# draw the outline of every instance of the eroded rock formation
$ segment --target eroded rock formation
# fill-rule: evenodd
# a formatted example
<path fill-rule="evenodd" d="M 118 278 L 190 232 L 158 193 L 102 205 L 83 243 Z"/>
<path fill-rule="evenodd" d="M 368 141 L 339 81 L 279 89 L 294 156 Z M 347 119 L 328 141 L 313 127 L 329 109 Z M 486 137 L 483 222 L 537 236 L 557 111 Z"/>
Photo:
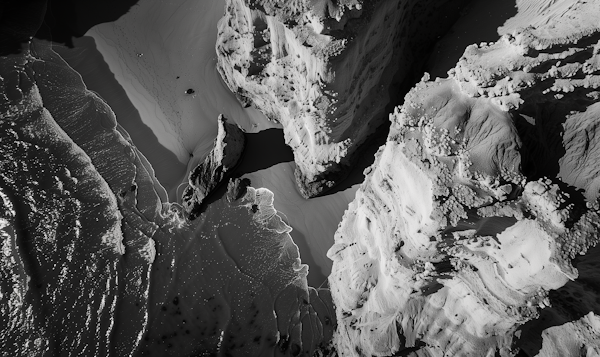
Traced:
<path fill-rule="evenodd" d="M 405 104 L 390 115 L 392 126 L 386 145 L 380 149 L 366 179 L 346 213 L 329 255 L 334 261 L 330 282 L 339 325 L 334 339 L 340 355 L 390 355 L 399 351 L 418 355 L 511 356 L 520 349 L 528 355 L 580 356 L 598 354 L 599 281 L 590 263 L 597 259 L 600 222 L 598 198 L 598 178 L 600 139 L 598 126 L 600 73 L 598 49 L 600 37 L 599 25 L 585 20 L 600 16 L 599 4 L 580 1 L 539 27 L 522 29 L 503 36 L 498 42 L 469 46 L 448 79 L 429 80 L 427 76 L 405 97 Z"/>
<path fill-rule="evenodd" d="M 252 104 L 272 120 L 282 122 L 287 143 L 293 150 L 297 166 L 296 179 L 303 195 L 308 198 L 323 193 L 345 177 L 357 154 L 357 149 L 386 118 L 385 108 L 389 103 L 390 86 L 408 82 L 434 40 L 450 26 L 464 1 L 360 1 L 263 1 L 228 0 L 224 18 L 220 21 L 217 43 L 218 69 L 229 87 L 246 106 Z"/>
<path fill-rule="evenodd" d="M 218 131 L 217 136 L 214 141 L 214 146 L 202 163 L 197 166 L 190 172 L 189 179 L 189 186 L 185 189 L 182 199 L 182 203 L 191 218 L 196 218 L 200 213 L 200 207 L 205 198 L 218 186 L 224 181 L 241 159 L 245 143 L 245 139 L 243 131 L 235 124 L 228 123 L 226 118 L 220 114 L 218 121 Z"/>

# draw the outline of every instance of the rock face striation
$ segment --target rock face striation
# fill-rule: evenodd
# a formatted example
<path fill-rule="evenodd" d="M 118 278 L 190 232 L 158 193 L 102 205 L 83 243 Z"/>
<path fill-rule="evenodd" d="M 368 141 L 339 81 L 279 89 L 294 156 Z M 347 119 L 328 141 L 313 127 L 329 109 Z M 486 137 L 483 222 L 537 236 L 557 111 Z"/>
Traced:
<path fill-rule="evenodd" d="M 252 105 L 259 109 L 269 118 L 282 124 L 287 144 L 293 149 L 296 163 L 296 180 L 304 197 L 313 197 L 326 191 L 346 176 L 358 153 L 358 149 L 385 119 L 391 86 L 411 82 L 411 77 L 434 40 L 451 25 L 464 1 L 458 0 L 432 1 L 363 1 L 359 0 L 331 1 L 271 1 L 227 0 L 225 15 L 220 21 L 217 43 L 218 69 L 227 84 L 244 105 Z"/>
<path fill-rule="evenodd" d="M 197 217 L 200 213 L 200 207 L 205 198 L 219 185 L 224 181 L 241 159 L 245 145 L 245 141 L 244 132 L 235 124 L 228 123 L 225 117 L 220 115 L 218 119 L 218 134 L 214 141 L 214 146 L 204 161 L 193 169 L 190 173 L 188 181 L 189 185 L 185 190 L 182 198 L 184 207 L 192 219 Z"/>
<path fill-rule="evenodd" d="M 527 9 L 551 16 L 551 21 L 538 21 L 539 27 L 513 30 L 494 43 L 469 46 L 448 79 L 429 80 L 428 75 L 405 97 L 405 103 L 390 115 L 392 125 L 387 142 L 377 153 L 376 160 L 343 219 L 328 255 L 335 262 L 329 279 L 339 324 L 334 339 L 339 353 L 344 356 L 408 354 L 434 356 L 513 356 L 521 349 L 526 355 L 561 356 L 598 355 L 600 330 L 600 290 L 596 263 L 600 224 L 598 173 L 600 166 L 600 91 L 600 28 L 591 19 L 600 17 L 600 3 L 574 2 L 569 9 L 554 3 L 542 9 Z"/>

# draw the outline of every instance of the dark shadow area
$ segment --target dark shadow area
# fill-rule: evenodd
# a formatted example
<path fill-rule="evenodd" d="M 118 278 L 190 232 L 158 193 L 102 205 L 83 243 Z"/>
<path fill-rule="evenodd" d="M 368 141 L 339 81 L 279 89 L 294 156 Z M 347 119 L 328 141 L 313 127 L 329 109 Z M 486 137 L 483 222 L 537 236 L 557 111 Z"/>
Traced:
<path fill-rule="evenodd" d="M 204 200 L 200 207 L 199 214 L 205 212 L 208 205 L 215 202 L 223 197 L 227 191 L 227 184 L 230 178 L 239 178 L 246 174 L 265 169 L 283 162 L 290 162 L 294 160 L 292 150 L 285 143 L 282 129 L 272 128 L 256 133 L 244 133 L 246 141 L 245 147 L 239 163 L 219 184 Z"/>
<path fill-rule="evenodd" d="M 177 201 L 176 197 L 172 197 L 174 190 L 179 184 L 181 179 L 186 173 L 186 165 L 180 162 L 174 153 L 163 146 L 154 133 L 143 121 L 138 111 L 129 99 L 126 92 L 117 80 L 106 63 L 101 53 L 97 50 L 94 39 L 88 35 L 74 40 L 75 48 L 70 49 L 62 45 L 53 45 L 53 49 L 76 71 L 81 75 L 86 87 L 95 92 L 109 105 L 115 114 L 118 122 L 128 133 L 136 147 L 141 151 L 155 169 L 155 174 L 158 180 L 165 188 L 169 194 L 169 199 L 172 203 Z"/>
<path fill-rule="evenodd" d="M 394 78 L 388 88 L 388 95 L 390 99 L 384 110 L 383 118 L 379 117 L 376 121 L 383 119 L 383 123 L 377 128 L 355 152 L 355 159 L 349 161 L 356 161 L 345 178 L 339 181 L 339 183 L 319 196 L 328 196 L 348 189 L 354 185 L 363 183 L 365 179 L 364 170 L 373 165 L 375 159 L 375 155 L 380 147 L 385 145 L 390 130 L 391 124 L 389 120 L 389 113 L 393 113 L 395 107 L 403 104 L 405 96 L 408 92 L 421 78 L 417 73 L 422 73 L 419 71 L 413 71 L 405 76 L 403 81 L 398 73 L 394 74 Z"/>
<path fill-rule="evenodd" d="M 285 143 L 283 131 L 282 129 L 271 128 L 257 133 L 245 133 L 246 144 L 243 155 L 239 164 L 233 172 L 233 177 L 240 177 L 246 174 L 269 168 L 280 163 L 289 162 L 294 160 L 293 152 Z"/>
<path fill-rule="evenodd" d="M 73 38 L 81 37 L 92 27 L 98 24 L 116 20 L 127 13 L 139 0 L 99 0 L 89 1 L 67 0 L 1 0 L 0 5 L 0 56 L 5 56 L 21 53 L 23 45 L 27 43 L 32 37 L 63 44 L 69 47 L 74 47 Z"/>
<path fill-rule="evenodd" d="M 355 185 L 363 183 L 365 178 L 364 171 L 374 163 L 375 155 L 379 148 L 385 144 L 390 128 L 390 123 L 388 119 L 379 127 L 378 127 L 375 133 L 368 137 L 366 142 L 362 146 L 358 148 L 355 163 L 349 171 L 348 175 L 335 186 L 318 197 L 335 194 L 348 189 Z"/>
<path fill-rule="evenodd" d="M 384 71 L 383 76 L 393 76 L 387 87 L 387 93 L 389 101 L 385 107 L 382 116 L 371 121 L 374 123 L 383 122 L 354 153 L 354 157 L 347 160 L 354 163 L 348 172 L 344 168 L 339 172 L 331 175 L 331 179 L 339 183 L 317 196 L 325 196 L 343 191 L 354 185 L 363 183 L 365 177 L 363 171 L 373 164 L 377 150 L 386 143 L 390 128 L 389 114 L 393 112 L 395 107 L 403 105 L 405 95 L 421 80 L 427 59 L 430 55 L 438 33 L 443 33 L 454 24 L 459 12 L 470 0 L 461 0 L 455 2 L 451 2 L 438 8 L 439 12 L 447 14 L 443 18 L 431 16 L 421 22 L 406 34 L 400 34 L 401 38 L 395 38 L 394 41 L 405 44 L 408 48 L 403 50 L 395 49 L 396 52 L 392 61 L 396 61 L 398 67 L 394 68 L 392 66 Z M 402 67 L 406 67 L 406 61 L 410 61 L 411 70 L 407 71 Z M 426 11 L 417 7 L 413 11 Z M 425 27 L 428 31 L 422 31 Z M 409 25 L 410 20 L 406 20 Z"/>
<path fill-rule="evenodd" d="M 404 332 L 398 322 L 396 322 L 396 327 L 398 335 L 400 338 L 400 342 L 401 346 L 398 352 L 395 353 L 391 356 L 396 357 L 402 357 L 415 356 L 419 355 L 418 353 L 423 347 L 428 346 L 424 342 L 419 340 L 415 341 L 415 347 L 406 347 L 406 339 L 403 334 Z"/>
<path fill-rule="evenodd" d="M 139 0 L 99 0 L 89 1 L 67 0 L 2 0 L 0 4 L 0 56 L 20 53 L 23 45 L 33 37 L 63 44 L 69 47 L 74 47 L 73 38 L 81 37 L 92 27 L 98 24 L 116 20 L 127 13 Z"/>
<path fill-rule="evenodd" d="M 73 38 L 82 36 L 93 26 L 103 23 L 115 21 L 128 12 L 139 0 L 94 0 L 90 1 L 72 0 L 48 0 L 48 5 L 44 20 L 44 26 L 36 33 L 35 38 L 47 40 L 63 44 L 69 47 L 74 47 Z"/>
<path fill-rule="evenodd" d="M 513 217 L 501 217 L 489 217 L 483 218 L 478 221 L 475 226 L 478 235 L 483 236 L 490 236 L 495 237 L 509 227 L 514 225 L 518 220 Z"/>
<path fill-rule="evenodd" d="M 23 44 L 28 42 L 30 38 L 34 36 L 44 21 L 47 5 L 47 0 L 2 0 L 0 3 L 0 56 L 7 56 L 11 54 L 20 54 Z"/>
<path fill-rule="evenodd" d="M 573 261 L 573 266 L 579 270 L 579 276 L 575 281 L 570 281 L 561 288 L 549 292 L 550 307 L 544 308 L 537 319 L 531 320 L 520 327 L 521 336 L 515 346 L 520 348 L 524 356 L 536 356 L 541 351 L 543 340 L 542 332 L 551 327 L 561 325 L 579 320 L 590 312 L 594 312 L 596 315 L 600 314 L 600 245 L 588 250 L 585 255 L 576 257 Z"/>
<path fill-rule="evenodd" d="M 435 77 L 447 78 L 447 71 L 454 67 L 468 45 L 484 42 L 494 42 L 498 40 L 499 36 L 497 32 L 498 27 L 502 26 L 506 21 L 517 14 L 516 0 L 498 0 L 494 1 L 484 0 L 474 0 L 461 12 L 461 16 L 452 27 L 445 36 L 441 37 L 434 47 L 425 67 L 425 71 L 429 72 L 433 80 Z"/>

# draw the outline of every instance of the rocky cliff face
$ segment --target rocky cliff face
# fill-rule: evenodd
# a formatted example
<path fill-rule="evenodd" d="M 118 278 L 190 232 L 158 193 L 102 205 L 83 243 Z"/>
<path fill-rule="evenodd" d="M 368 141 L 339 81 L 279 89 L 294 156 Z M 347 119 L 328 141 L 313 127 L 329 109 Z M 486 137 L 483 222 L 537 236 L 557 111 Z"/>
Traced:
<path fill-rule="evenodd" d="M 287 143 L 293 149 L 297 166 L 296 178 L 303 196 L 311 197 L 326 191 L 346 176 L 349 169 L 358 154 L 357 150 L 386 118 L 385 108 L 390 102 L 389 92 L 392 84 L 397 85 L 409 80 L 434 39 L 449 27 L 464 1 L 333 1 L 298 2 L 228 0 L 224 17 L 220 21 L 217 43 L 218 69 L 228 86 L 246 106 L 252 104 L 272 120 L 282 123 Z"/>
<path fill-rule="evenodd" d="M 215 138 L 213 148 L 201 164 L 195 167 L 190 173 L 188 181 L 189 185 L 185 190 L 182 197 L 183 205 L 190 217 L 195 218 L 200 214 L 201 205 L 205 198 L 220 184 L 225 180 L 241 159 L 245 144 L 245 139 L 243 131 L 235 124 L 228 123 L 226 118 L 220 114 L 218 121 L 218 129 L 217 138 Z"/>
<path fill-rule="evenodd" d="M 237 185 L 228 196 L 217 201 L 196 222 L 188 222 L 180 205 L 166 203 L 166 195 L 145 158 L 133 145 L 105 102 L 86 88 L 81 79 L 45 42 L 31 42 L 22 53 L 0 58 L 0 234 L 3 253 L 0 260 L 0 350 L 6 355 L 67 356 L 137 356 L 141 355 L 174 356 L 207 354 L 258 355 L 294 355 L 327 349 L 335 325 L 328 291 L 309 288 L 306 282 L 307 266 L 300 263 L 298 251 L 289 234 L 291 228 L 284 223 L 273 206 L 273 195 L 269 190 Z"/>
<path fill-rule="evenodd" d="M 545 10 L 554 16 L 549 24 L 512 32 L 494 43 L 469 46 L 448 79 L 431 81 L 426 77 L 405 97 L 405 104 L 390 115 L 392 126 L 386 145 L 380 149 L 366 179 L 346 213 L 328 255 L 334 260 L 330 282 L 339 325 L 334 341 L 341 355 L 390 355 L 399 351 L 418 355 L 511 356 L 520 348 L 528 355 L 580 356 L 598 354 L 599 279 L 589 264 L 596 259 L 599 224 L 598 181 L 599 155 L 598 106 L 600 29 L 585 19 L 600 15 L 599 4 L 579 2 L 566 11 Z"/>

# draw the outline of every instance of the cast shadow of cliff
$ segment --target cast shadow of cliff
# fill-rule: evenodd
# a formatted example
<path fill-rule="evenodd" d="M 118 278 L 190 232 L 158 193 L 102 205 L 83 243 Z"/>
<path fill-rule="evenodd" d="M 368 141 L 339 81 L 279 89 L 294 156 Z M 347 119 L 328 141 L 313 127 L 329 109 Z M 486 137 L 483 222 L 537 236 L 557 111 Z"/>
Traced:
<path fill-rule="evenodd" d="M 20 53 L 23 45 L 28 42 L 31 37 L 63 44 L 69 47 L 73 48 L 73 38 L 82 36 L 92 27 L 101 23 L 115 21 L 130 10 L 139 0 L 95 0 L 91 1 L 69 0 L 2 0 L 0 4 L 0 56 Z"/>
<path fill-rule="evenodd" d="M 403 104 L 404 97 L 420 80 L 424 71 L 429 71 L 433 78 L 436 76 L 446 77 L 446 73 L 450 68 L 454 67 L 468 45 L 475 43 L 494 41 L 500 39 L 496 30 L 517 13 L 516 0 L 492 2 L 481 0 L 470 1 L 468 6 L 461 11 L 462 15 L 453 25 L 462 23 L 467 26 L 474 23 L 477 31 L 453 34 L 451 29 L 447 36 L 442 37 L 428 49 L 424 53 L 422 60 L 417 62 L 412 70 L 402 79 L 395 75 L 388 90 L 390 101 L 385 109 L 385 116 L 393 112 L 394 108 Z M 381 146 L 385 144 L 390 127 L 390 122 L 386 118 L 383 125 L 378 128 L 357 151 L 357 156 L 347 176 L 332 188 L 324 192 L 319 196 L 326 196 L 346 190 L 354 185 L 360 184 L 365 180 L 364 170 L 373 164 L 375 159 L 374 155 Z M 440 50 L 440 43 L 450 38 L 454 51 L 444 51 L 445 57 L 442 62 L 435 52 Z"/>
<path fill-rule="evenodd" d="M 205 199 L 201 205 L 200 212 L 205 212 L 206 208 L 211 204 L 222 198 L 225 194 L 227 190 L 227 184 L 231 178 L 239 178 L 244 175 L 269 168 L 280 163 L 289 162 L 294 160 L 293 153 L 290 147 L 286 146 L 282 129 L 271 128 L 255 133 L 244 133 L 246 143 L 239 163 L 219 184 Z"/>
<path fill-rule="evenodd" d="M 47 0 L 4 0 L 0 2 L 0 56 L 7 56 L 11 54 L 19 54 L 24 43 L 28 42 L 31 37 L 34 36 L 42 24 L 46 13 L 47 4 Z"/>
<path fill-rule="evenodd" d="M 563 325 L 570 322 L 575 322 L 591 312 L 600 316 L 600 244 L 590 250 L 583 256 L 578 256 L 573 261 L 573 265 L 579 270 L 579 276 L 575 281 L 570 281 L 561 288 L 549 292 L 549 298 L 551 306 L 545 308 L 540 311 L 540 316 L 536 319 L 529 321 L 519 328 L 521 335 L 520 340 L 516 342 L 516 347 L 522 348 L 519 356 L 535 356 L 539 354 L 542 348 L 543 338 L 543 331 L 551 327 Z"/>
<path fill-rule="evenodd" d="M 48 40 L 58 43 L 64 44 L 69 47 L 73 47 L 73 38 L 84 36 L 87 31 L 94 26 L 103 23 L 115 21 L 128 12 L 140 0 L 93 0 L 89 1 L 73 0 L 48 0 L 48 5 L 44 20 L 44 24 L 35 36 L 36 38 Z"/>
<path fill-rule="evenodd" d="M 294 156 L 290 147 L 286 145 L 282 129 L 271 128 L 255 133 L 245 133 L 246 145 L 240 162 L 233 172 L 233 177 L 240 177 L 246 174 L 269 168 L 280 163 L 289 162 L 294 161 Z"/>
<path fill-rule="evenodd" d="M 447 78 L 447 71 L 454 67 L 464 52 L 465 48 L 472 44 L 478 44 L 482 42 L 496 42 L 500 37 L 497 31 L 508 20 L 517 14 L 516 0 L 495 1 L 481 0 L 474 0 L 461 11 L 461 16 L 454 24 L 447 34 L 439 38 L 437 42 L 432 48 L 428 59 L 425 59 L 425 71 L 429 72 L 432 78 L 438 77 L 443 78 Z"/>

